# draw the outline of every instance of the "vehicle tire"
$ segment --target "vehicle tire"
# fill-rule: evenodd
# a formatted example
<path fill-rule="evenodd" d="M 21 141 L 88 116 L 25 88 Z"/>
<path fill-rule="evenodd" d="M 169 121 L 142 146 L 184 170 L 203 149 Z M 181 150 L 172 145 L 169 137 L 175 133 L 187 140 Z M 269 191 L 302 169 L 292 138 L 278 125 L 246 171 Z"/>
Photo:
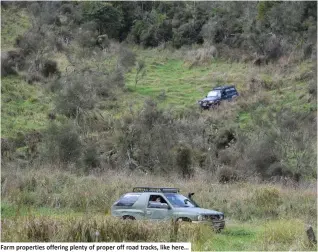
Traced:
<path fill-rule="evenodd" d="M 126 215 L 121 218 L 124 220 L 134 220 L 136 219 L 132 216 Z"/>
<path fill-rule="evenodd" d="M 223 229 L 217 228 L 213 228 L 214 232 L 217 233 L 221 233 L 221 230 Z"/>

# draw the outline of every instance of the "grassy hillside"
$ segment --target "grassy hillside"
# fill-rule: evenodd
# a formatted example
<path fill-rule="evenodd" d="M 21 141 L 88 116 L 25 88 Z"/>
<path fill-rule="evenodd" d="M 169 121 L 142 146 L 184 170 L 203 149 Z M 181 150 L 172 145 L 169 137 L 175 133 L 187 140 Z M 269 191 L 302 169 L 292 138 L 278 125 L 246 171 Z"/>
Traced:
<path fill-rule="evenodd" d="M 171 109 L 175 112 L 180 113 L 186 109 L 198 107 L 196 103 L 205 96 L 211 88 L 220 85 L 235 84 L 239 92 L 246 93 L 248 103 L 243 109 L 239 106 L 244 98 L 239 100 L 233 107 L 235 112 L 239 114 L 238 120 L 244 125 L 249 123 L 250 114 L 256 106 L 257 113 L 262 114 L 272 108 L 279 110 L 283 108 L 290 108 L 294 111 L 306 113 L 311 112 L 315 113 L 317 106 L 315 102 L 311 102 L 306 81 L 307 75 L 313 73 L 313 63 L 309 61 L 296 65 L 289 66 L 286 75 L 279 65 L 271 65 L 260 69 L 252 64 L 236 63 L 229 63 L 225 61 L 216 59 L 207 66 L 201 66 L 189 69 L 184 60 L 180 59 L 179 52 L 172 54 L 165 52 L 168 56 L 162 57 L 162 53 L 155 50 L 143 51 L 137 49 L 136 54 L 146 62 L 146 75 L 135 85 L 136 68 L 127 74 L 125 83 L 127 91 L 116 95 L 116 101 L 101 100 L 100 104 L 105 106 L 104 113 L 119 116 L 131 109 L 138 110 L 143 106 L 145 100 L 150 98 L 157 102 L 160 108 Z M 52 103 L 52 94 L 45 92 L 45 85 L 39 83 L 33 86 L 26 83 L 20 76 L 3 78 L 2 89 L 3 117 L 2 132 L 3 136 L 14 136 L 18 132 L 33 129 L 39 129 L 48 121 L 47 114 L 55 107 Z M 252 78 L 264 83 L 270 87 L 266 89 L 257 86 L 259 90 L 255 93 L 250 92 L 249 87 Z M 266 97 L 266 106 L 262 106 L 259 101 L 261 96 Z M 61 67 L 62 71 L 66 69 Z"/>
<path fill-rule="evenodd" d="M 311 225 L 317 230 L 316 115 L 317 111 L 316 86 L 316 61 L 310 58 L 282 57 L 276 61 L 259 66 L 237 54 L 237 60 L 230 59 L 219 46 L 219 56 L 200 61 L 193 58 L 199 50 L 209 50 L 203 44 L 178 48 L 145 48 L 112 40 L 104 51 L 95 46 L 87 47 L 87 41 L 77 33 L 78 23 L 65 24 L 45 27 L 37 54 L 26 55 L 26 66 L 15 74 L 1 77 L 1 136 L 4 143 L 1 178 L 1 220 L 3 241 L 88 241 L 94 239 L 101 241 L 191 241 L 195 250 L 317 250 L 316 246 L 309 243 L 305 234 L 306 225 Z M 168 223 L 136 222 L 126 224 L 109 216 L 110 205 L 122 194 L 134 187 L 143 185 L 180 187 L 183 193 L 195 192 L 196 201 L 205 208 L 210 208 L 224 212 L 227 220 L 226 230 L 217 235 L 207 227 L 182 224 L 176 238 L 170 232 L 163 232 Z M 31 26 L 32 15 L 24 8 L 14 6 L 2 9 L 2 52 L 18 49 L 15 41 L 18 35 L 23 35 Z M 237 100 L 230 103 L 224 102 L 217 110 L 201 111 L 197 104 L 213 86 L 235 84 L 240 94 Z M 64 28 L 74 28 L 71 42 L 58 50 L 51 34 L 67 34 Z M 49 61 L 56 62 L 59 75 L 45 76 L 40 68 Z M 138 65 L 135 61 L 127 67 L 121 67 L 129 62 L 131 55 L 145 64 L 145 74 L 135 83 Z M 62 110 L 68 106 L 80 113 L 75 116 Z M 40 71 L 30 69 L 38 61 Z M 98 239 L 94 235 L 97 228 L 102 235 Z M 69 20 L 61 14 L 61 20 Z M 37 132 L 43 137 L 37 139 Z"/>
<path fill-rule="evenodd" d="M 197 100 L 202 99 L 213 86 L 228 84 L 235 84 L 239 92 L 246 94 L 248 104 L 242 108 L 236 105 L 234 107 L 234 112 L 239 114 L 238 120 L 244 125 L 249 124 L 250 114 L 256 107 L 257 113 L 261 114 L 272 108 L 279 110 L 286 107 L 296 111 L 307 113 L 311 111 L 315 112 L 317 108 L 316 102 L 310 100 L 307 81 L 313 77 L 315 70 L 315 65 L 311 60 L 303 61 L 299 63 L 286 64 L 286 62 L 273 64 L 262 67 L 255 66 L 251 63 L 231 62 L 216 58 L 200 66 L 190 67 L 191 58 L 186 57 L 188 49 L 172 50 L 149 49 L 145 50 L 136 47 L 131 49 L 136 53 L 137 57 L 145 62 L 145 76 L 140 79 L 135 86 L 136 66 L 125 75 L 126 92 L 117 94 L 116 101 L 110 101 L 106 99 L 99 101 L 102 113 L 115 115 L 119 117 L 130 109 L 139 110 L 143 105 L 145 100 L 150 98 L 157 102 L 159 107 L 172 110 L 181 113 L 186 109 L 196 107 Z M 31 86 L 26 83 L 23 76 L 2 78 L 2 135 L 6 137 L 13 137 L 19 132 L 27 131 L 31 129 L 39 129 L 48 122 L 46 116 L 54 107 L 52 100 L 53 94 L 46 91 L 45 84 L 41 82 Z M 15 38 L 27 31 L 30 26 L 30 19 L 25 9 L 15 8 L 2 9 L 2 51 L 7 51 L 14 48 Z M 106 67 L 116 62 L 117 54 L 103 56 L 99 55 L 100 59 L 94 59 L 95 55 L 87 59 L 85 64 L 93 68 L 102 66 Z M 58 62 L 58 67 L 62 74 L 66 74 L 67 67 L 71 64 L 63 53 L 53 52 L 50 57 Z M 257 92 L 251 92 L 250 87 L 252 78 L 257 81 Z M 262 106 L 259 101 L 261 96 L 266 97 L 266 106 Z M 79 50 L 72 48 L 73 53 Z M 242 99 L 237 103 L 243 103 Z M 11 22 L 13 17 L 15 22 Z"/>
<path fill-rule="evenodd" d="M 27 11 L 26 10 L 15 7 L 11 8 L 7 8 L 9 9 L 1 8 L 1 48 L 2 49 L 13 49 L 15 44 L 16 38 L 20 35 L 21 35 L 25 32 L 30 28 L 30 16 L 29 16 Z"/>

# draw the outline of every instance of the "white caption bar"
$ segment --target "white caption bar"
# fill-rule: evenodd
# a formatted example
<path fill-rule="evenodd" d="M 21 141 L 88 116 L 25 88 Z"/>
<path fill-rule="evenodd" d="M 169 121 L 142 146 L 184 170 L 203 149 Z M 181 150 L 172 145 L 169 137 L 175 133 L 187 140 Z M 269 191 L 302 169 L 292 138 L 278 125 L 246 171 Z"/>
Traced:
<path fill-rule="evenodd" d="M 2 241 L 0 251 L 5 252 L 17 252 L 44 251 L 48 251 L 77 252 L 85 252 L 89 251 L 104 252 L 108 251 L 117 252 L 151 252 L 184 251 L 191 251 L 191 243 L 133 243 L 129 242 L 117 243 L 60 243 L 3 243 Z"/>

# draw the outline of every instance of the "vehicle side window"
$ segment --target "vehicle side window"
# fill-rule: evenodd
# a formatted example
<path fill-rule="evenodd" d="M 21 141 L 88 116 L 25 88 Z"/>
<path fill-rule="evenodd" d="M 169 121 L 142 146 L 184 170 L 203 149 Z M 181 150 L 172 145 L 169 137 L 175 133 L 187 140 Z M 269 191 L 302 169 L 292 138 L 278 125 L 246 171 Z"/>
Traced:
<path fill-rule="evenodd" d="M 131 206 L 137 201 L 141 194 L 126 194 L 120 198 L 115 204 L 117 206 Z"/>
<path fill-rule="evenodd" d="M 228 88 L 230 89 L 226 89 L 226 91 L 225 91 L 227 95 L 232 95 L 236 94 L 236 89 L 234 88 Z"/>
<path fill-rule="evenodd" d="M 166 200 L 161 196 L 157 195 L 150 195 L 148 203 L 148 207 L 151 208 L 157 208 L 154 206 L 150 205 L 150 203 L 165 203 L 167 204 Z"/>

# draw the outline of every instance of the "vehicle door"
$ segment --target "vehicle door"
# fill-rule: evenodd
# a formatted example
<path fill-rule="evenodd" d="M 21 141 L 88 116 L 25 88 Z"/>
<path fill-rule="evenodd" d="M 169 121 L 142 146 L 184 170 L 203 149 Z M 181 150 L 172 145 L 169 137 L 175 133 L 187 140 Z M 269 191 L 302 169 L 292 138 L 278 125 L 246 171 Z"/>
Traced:
<path fill-rule="evenodd" d="M 159 195 L 153 194 L 149 196 L 149 197 L 146 208 L 146 218 L 148 219 L 159 220 L 168 219 L 171 214 L 171 207 L 169 203 L 161 196 Z"/>
<path fill-rule="evenodd" d="M 220 94 L 221 92 L 221 100 L 226 100 L 228 97 L 228 93 L 227 95 L 226 89 L 222 89 L 224 90 L 221 90 Z"/>
<path fill-rule="evenodd" d="M 230 89 L 226 89 L 225 92 L 225 99 L 231 101 L 233 96 L 234 96 L 235 92 L 235 89 L 233 88 L 228 88 Z"/>

